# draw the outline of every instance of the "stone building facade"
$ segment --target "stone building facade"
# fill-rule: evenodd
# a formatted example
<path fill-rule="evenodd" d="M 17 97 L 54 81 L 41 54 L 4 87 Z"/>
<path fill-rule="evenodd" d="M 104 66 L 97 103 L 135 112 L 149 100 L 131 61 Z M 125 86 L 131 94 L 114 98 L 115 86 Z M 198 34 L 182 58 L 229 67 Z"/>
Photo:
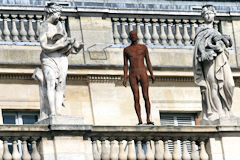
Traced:
<path fill-rule="evenodd" d="M 69 55 L 69 67 L 67 81 L 65 102 L 66 106 L 62 112 L 67 115 L 80 117 L 84 118 L 84 123 L 76 126 L 66 125 L 20 125 L 23 124 L 32 123 L 37 120 L 40 105 L 39 100 L 39 88 L 37 83 L 32 77 L 34 69 L 40 66 L 40 58 L 41 48 L 38 39 L 38 28 L 43 19 L 45 5 L 48 1 L 33 0 L 19 1 L 12 0 L 7 1 L 2 0 L 0 24 L 0 115 L 1 127 L 0 135 L 3 141 L 3 159 L 10 155 L 15 156 L 17 143 L 13 143 L 13 151 L 7 151 L 9 138 L 15 142 L 22 141 L 18 151 L 22 157 L 27 156 L 38 157 L 38 153 L 43 160 L 79 160 L 123 158 L 135 159 L 144 155 L 148 159 L 172 158 L 176 160 L 191 157 L 215 160 L 239 160 L 239 152 L 232 145 L 239 146 L 240 142 L 239 131 L 239 126 L 198 126 L 201 118 L 201 97 L 199 87 L 194 84 L 192 67 L 193 45 L 196 29 L 203 21 L 201 17 L 201 6 L 207 4 L 213 4 L 217 11 L 217 17 L 214 23 L 214 28 L 224 34 L 230 35 L 233 41 L 233 47 L 229 48 L 231 68 L 236 86 L 234 92 L 232 111 L 234 115 L 239 116 L 240 95 L 239 84 L 240 76 L 239 71 L 240 59 L 239 55 L 240 41 L 240 3 L 233 1 L 177 1 L 143 0 L 71 0 L 59 1 L 63 6 L 62 21 L 69 35 L 84 44 L 84 49 L 78 55 Z M 154 84 L 150 84 L 149 91 L 152 109 L 150 119 L 156 123 L 154 127 L 144 126 L 136 127 L 137 119 L 134 108 L 132 93 L 129 84 L 126 88 L 122 86 L 123 74 L 123 48 L 129 45 L 128 33 L 131 28 L 137 30 L 140 43 L 147 44 L 156 80 Z M 141 98 L 142 113 L 145 117 L 144 100 Z M 27 151 L 27 143 L 32 143 L 32 151 Z M 190 140 L 193 147 L 189 150 L 185 149 Z M 168 140 L 172 140 L 172 151 L 168 145 Z M 182 151 L 178 149 L 180 139 L 182 143 Z M 133 139 L 137 147 L 133 147 Z M 18 126 L 8 124 L 20 124 Z M 37 147 L 33 147 L 37 141 Z"/>

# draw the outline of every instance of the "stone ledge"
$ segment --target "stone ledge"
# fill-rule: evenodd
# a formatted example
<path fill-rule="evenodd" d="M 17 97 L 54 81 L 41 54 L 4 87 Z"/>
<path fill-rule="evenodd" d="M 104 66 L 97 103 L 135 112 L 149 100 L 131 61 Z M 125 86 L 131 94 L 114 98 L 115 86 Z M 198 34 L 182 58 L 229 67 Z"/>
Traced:
<path fill-rule="evenodd" d="M 233 126 L 224 126 L 216 125 L 202 126 L 204 125 L 198 126 L 104 126 L 82 125 L 78 124 L 74 125 L 66 125 L 58 124 L 52 125 L 44 124 L 36 124 L 32 125 L 0 125 L 0 131 L 1 129 L 0 135 L 1 135 L 14 132 L 15 134 L 11 136 L 16 136 L 17 134 L 21 134 L 21 132 L 27 133 L 29 132 L 28 136 L 32 133 L 39 133 L 43 132 L 48 133 L 52 131 L 61 131 L 58 133 L 66 133 L 70 134 L 74 132 L 75 133 L 79 132 L 77 131 L 88 133 L 101 134 L 105 134 L 117 133 L 122 135 L 123 134 L 136 134 L 134 133 L 144 134 L 148 133 L 155 134 L 160 134 L 164 133 L 169 134 L 187 134 L 192 133 L 193 135 L 196 134 L 212 134 L 219 133 L 230 132 L 239 134 L 240 130 L 240 125 L 236 126 L 232 125 Z"/>
<path fill-rule="evenodd" d="M 0 128 L 1 132 L 6 131 L 17 131 L 15 132 L 20 131 L 32 131 L 30 132 L 39 131 L 49 131 L 48 125 L 43 124 L 33 125 L 10 125 L 6 124 L 4 125 L 0 125 Z"/>
<path fill-rule="evenodd" d="M 51 126 L 52 125 L 63 125 L 61 126 L 69 125 L 76 126 L 83 125 L 84 123 L 83 118 L 81 117 L 65 116 L 52 116 L 50 117 L 49 117 L 45 119 L 40 120 L 37 122 L 35 123 L 38 124 L 47 124 Z"/>
<path fill-rule="evenodd" d="M 97 132 L 101 131 L 104 132 L 167 132 L 171 133 L 194 132 L 204 132 L 202 133 L 209 132 L 217 132 L 217 126 L 213 125 L 209 126 L 93 126 L 92 132 Z"/>
<path fill-rule="evenodd" d="M 66 130 L 79 131 L 91 131 L 92 129 L 92 125 L 51 125 L 50 124 L 49 129 L 54 131 L 58 130 L 62 131 L 60 130 L 68 131 Z"/>

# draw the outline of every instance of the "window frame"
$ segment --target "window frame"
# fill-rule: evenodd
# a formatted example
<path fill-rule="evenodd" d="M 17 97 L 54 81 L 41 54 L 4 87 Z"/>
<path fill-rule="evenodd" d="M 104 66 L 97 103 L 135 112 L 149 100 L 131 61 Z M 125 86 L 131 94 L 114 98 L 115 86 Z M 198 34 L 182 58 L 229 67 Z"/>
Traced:
<path fill-rule="evenodd" d="M 32 115 L 37 116 L 38 121 L 40 116 L 39 110 L 2 110 L 2 121 L 4 125 L 4 121 L 3 119 L 4 115 L 14 115 L 15 117 L 15 125 L 29 125 L 27 124 L 23 124 L 23 120 L 22 116 L 27 115 Z"/>
<path fill-rule="evenodd" d="M 190 125 L 179 125 L 178 118 L 178 117 L 182 116 L 182 117 L 186 116 L 185 117 L 189 116 L 187 117 L 191 117 L 191 124 L 190 126 L 193 126 L 198 125 L 197 121 L 198 117 L 197 119 L 198 114 L 195 112 L 185 112 L 187 113 L 182 112 L 178 113 L 174 112 L 159 112 L 160 120 L 160 125 L 163 126 L 167 125 L 174 126 L 188 126 Z M 173 118 L 173 125 L 171 124 L 162 124 L 162 120 L 164 119 L 161 119 L 162 116 L 168 116 L 170 117 L 171 115 Z M 161 117 L 161 113 L 162 115 Z"/>

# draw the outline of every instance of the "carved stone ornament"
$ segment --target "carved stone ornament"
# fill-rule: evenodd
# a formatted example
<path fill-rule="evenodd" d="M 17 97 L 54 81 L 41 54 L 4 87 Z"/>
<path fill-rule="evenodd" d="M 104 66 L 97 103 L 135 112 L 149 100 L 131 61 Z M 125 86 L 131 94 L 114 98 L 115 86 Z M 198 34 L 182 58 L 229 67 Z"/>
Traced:
<path fill-rule="evenodd" d="M 196 84 L 200 87 L 202 98 L 202 122 L 209 124 L 217 123 L 221 120 L 225 119 L 229 119 L 233 116 L 231 114 L 232 98 L 233 98 L 234 82 L 229 62 L 229 53 L 227 50 L 227 48 L 232 46 L 232 42 L 230 36 L 221 34 L 221 33 L 213 28 L 214 19 L 216 12 L 213 6 L 209 5 L 202 6 L 202 16 L 205 22 L 197 29 L 196 36 L 194 41 L 195 45 L 193 60 L 194 80 Z"/>
<path fill-rule="evenodd" d="M 76 54 L 83 48 L 83 44 L 79 44 L 75 39 L 68 37 L 65 28 L 64 24 L 58 19 L 60 19 L 62 7 L 56 3 L 48 3 L 45 9 L 46 14 L 43 22 L 40 27 L 39 34 L 39 38 L 42 51 L 40 56 L 41 64 L 42 69 L 36 68 L 32 77 L 39 82 L 40 92 L 40 120 L 45 119 L 52 116 L 60 115 L 60 111 L 62 107 L 64 107 L 65 88 L 66 84 L 66 79 L 68 67 L 68 60 L 67 56 L 70 54 Z"/>

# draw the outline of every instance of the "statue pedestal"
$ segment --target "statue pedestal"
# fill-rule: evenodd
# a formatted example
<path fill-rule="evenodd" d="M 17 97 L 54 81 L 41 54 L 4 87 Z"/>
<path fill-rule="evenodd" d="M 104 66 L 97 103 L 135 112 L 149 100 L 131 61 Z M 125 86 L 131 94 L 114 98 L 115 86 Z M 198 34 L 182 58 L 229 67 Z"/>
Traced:
<path fill-rule="evenodd" d="M 45 119 L 40 120 L 37 122 L 35 123 L 38 124 L 42 124 L 57 125 L 77 125 L 84 124 L 84 121 L 82 117 L 65 116 L 64 116 L 53 116 L 49 117 Z"/>
<path fill-rule="evenodd" d="M 229 125 L 233 126 L 240 125 L 240 118 L 236 117 L 232 117 L 228 118 L 220 118 L 218 121 L 220 126 L 221 125 L 228 125 L 229 127 Z"/>
<path fill-rule="evenodd" d="M 229 126 L 235 126 L 240 125 L 240 118 L 238 117 L 233 117 L 235 116 L 228 118 L 221 118 L 213 121 L 209 120 L 207 120 L 203 119 L 199 121 L 200 123 L 200 125 L 214 125 Z"/>

